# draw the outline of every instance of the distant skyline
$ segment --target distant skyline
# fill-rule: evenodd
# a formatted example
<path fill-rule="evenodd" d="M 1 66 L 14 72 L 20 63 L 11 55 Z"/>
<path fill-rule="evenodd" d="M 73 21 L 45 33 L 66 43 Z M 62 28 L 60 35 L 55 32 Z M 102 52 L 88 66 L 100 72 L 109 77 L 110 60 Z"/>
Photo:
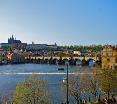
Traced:
<path fill-rule="evenodd" d="M 31 43 L 32 41 L 35 43 L 41 43 L 54 44 L 55 42 L 60 45 L 80 45 L 101 44 L 117 44 L 117 0 L 0 0 L 0 43 L 5 42 L 7 42 L 7 40 L 12 34 L 18 39 L 19 39 L 23 42 Z"/>

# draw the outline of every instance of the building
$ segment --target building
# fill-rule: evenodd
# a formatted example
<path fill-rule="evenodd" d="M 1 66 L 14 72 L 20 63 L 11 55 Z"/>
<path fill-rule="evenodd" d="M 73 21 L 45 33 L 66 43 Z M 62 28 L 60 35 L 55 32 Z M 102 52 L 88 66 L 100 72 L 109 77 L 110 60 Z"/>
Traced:
<path fill-rule="evenodd" d="M 15 43 L 13 44 L 12 45 L 12 49 L 16 49 L 25 51 L 26 49 L 27 43 Z"/>
<path fill-rule="evenodd" d="M 25 50 L 27 45 L 27 43 L 23 43 L 19 40 L 15 40 L 17 39 L 13 37 L 13 34 L 12 37 L 8 38 L 8 43 L 1 43 L 0 46 L 2 48 L 5 50 L 9 51 L 10 50 L 16 49 L 21 50 Z"/>
<path fill-rule="evenodd" d="M 21 41 L 19 40 L 15 40 L 17 39 L 13 37 L 13 34 L 12 37 L 8 38 L 8 44 L 10 44 L 21 43 Z"/>
<path fill-rule="evenodd" d="M 26 50 L 29 51 L 35 52 L 36 51 L 44 51 L 57 50 L 57 45 L 56 44 L 54 45 L 40 44 L 29 44 L 26 46 Z"/>
<path fill-rule="evenodd" d="M 109 69 L 113 68 L 117 68 L 117 46 L 114 46 L 108 45 L 104 47 L 102 51 L 102 68 L 111 68 Z"/>
<path fill-rule="evenodd" d="M 74 55 L 76 55 L 81 56 L 81 52 L 79 51 L 73 51 Z"/>

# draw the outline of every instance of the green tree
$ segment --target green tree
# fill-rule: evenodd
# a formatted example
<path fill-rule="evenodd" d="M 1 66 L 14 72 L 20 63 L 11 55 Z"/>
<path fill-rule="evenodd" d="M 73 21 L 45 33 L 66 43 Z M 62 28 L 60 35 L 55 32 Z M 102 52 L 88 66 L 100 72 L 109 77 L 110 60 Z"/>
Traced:
<path fill-rule="evenodd" d="M 116 91 L 117 85 L 117 70 L 115 69 L 103 69 L 99 71 L 98 74 L 98 78 L 99 86 L 104 93 L 106 93 L 107 97 L 107 99 L 111 99 L 109 98 L 113 96 L 111 95 L 114 94 L 115 89 Z M 116 92 L 115 94 L 117 94 Z"/>
<path fill-rule="evenodd" d="M 21 83 L 16 86 L 16 90 L 13 97 L 13 104 L 48 104 L 52 103 L 50 101 L 50 96 L 47 90 L 47 87 L 46 82 L 45 82 L 41 80 L 39 80 L 37 76 L 34 75 L 32 76 L 28 79 L 22 83 Z"/>

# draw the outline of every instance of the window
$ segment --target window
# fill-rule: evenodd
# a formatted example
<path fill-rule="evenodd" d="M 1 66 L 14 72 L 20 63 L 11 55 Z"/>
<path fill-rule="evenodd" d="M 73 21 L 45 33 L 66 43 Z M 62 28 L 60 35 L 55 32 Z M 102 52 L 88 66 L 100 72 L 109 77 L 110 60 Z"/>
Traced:
<path fill-rule="evenodd" d="M 117 63 L 117 58 L 116 56 L 115 63 Z"/>
<path fill-rule="evenodd" d="M 107 61 L 110 62 L 110 59 L 108 57 Z"/>

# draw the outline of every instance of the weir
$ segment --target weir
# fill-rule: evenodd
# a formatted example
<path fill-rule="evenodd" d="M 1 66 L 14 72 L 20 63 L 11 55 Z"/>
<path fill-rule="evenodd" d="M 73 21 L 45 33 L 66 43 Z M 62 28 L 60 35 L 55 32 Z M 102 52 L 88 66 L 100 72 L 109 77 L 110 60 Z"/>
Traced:
<path fill-rule="evenodd" d="M 66 73 L 53 73 L 55 72 L 49 73 L 50 72 L 42 73 L 44 72 L 40 73 L 31 72 L 27 73 L 16 73 L 12 72 L 14 73 L 10 72 L 11 73 L 6 72 L 2 72 L 1 74 L 0 72 L 0 75 L 66 75 Z M 85 73 L 81 72 L 83 73 L 77 72 L 75 73 L 69 73 L 69 75 L 76 75 L 87 74 L 91 75 L 89 74 L 94 74 L 92 73 Z"/>

